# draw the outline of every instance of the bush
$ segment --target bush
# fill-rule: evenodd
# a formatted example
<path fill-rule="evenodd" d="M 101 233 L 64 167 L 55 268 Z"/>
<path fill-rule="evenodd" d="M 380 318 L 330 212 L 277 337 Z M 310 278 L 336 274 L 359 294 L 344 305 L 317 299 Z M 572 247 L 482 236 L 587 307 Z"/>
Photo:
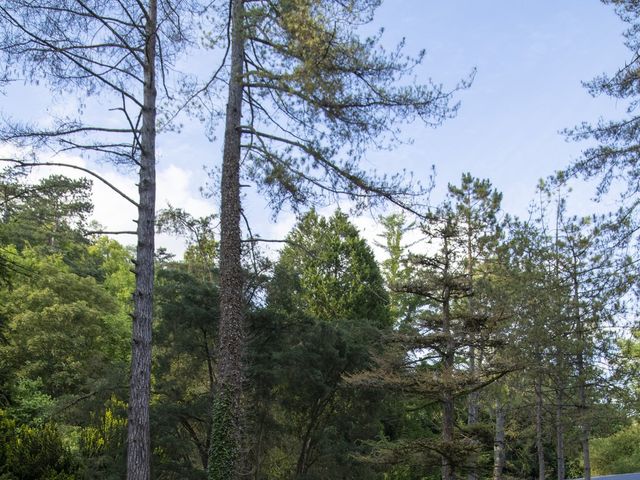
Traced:
<path fill-rule="evenodd" d="M 632 473 L 640 471 L 640 423 L 634 423 L 624 429 L 606 438 L 593 439 L 591 443 L 591 452 L 592 470 L 594 475 L 602 475 Z"/>
<path fill-rule="evenodd" d="M 77 463 L 71 453 L 64 445 L 56 424 L 48 423 L 40 427 L 33 427 L 25 425 L 19 425 L 0 410 L 0 461 L 0 480 L 75 480 L 78 467 Z"/>

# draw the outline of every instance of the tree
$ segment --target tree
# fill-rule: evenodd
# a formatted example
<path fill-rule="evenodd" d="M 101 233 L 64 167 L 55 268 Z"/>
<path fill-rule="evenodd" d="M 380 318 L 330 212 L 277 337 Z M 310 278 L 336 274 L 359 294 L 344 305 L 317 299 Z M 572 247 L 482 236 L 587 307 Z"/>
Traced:
<path fill-rule="evenodd" d="M 159 269 L 157 276 L 157 296 L 158 318 L 154 332 L 156 348 L 154 358 L 154 393 L 158 399 L 152 404 L 155 471 L 159 475 L 172 475 L 176 478 L 202 478 L 208 466 L 208 452 L 211 435 L 211 422 L 210 407 L 216 391 L 216 365 L 215 352 L 218 311 L 218 298 L 217 286 L 199 275 L 201 264 L 198 260 L 194 267 L 180 263 L 170 263 Z"/>
<path fill-rule="evenodd" d="M 271 287 L 269 294 L 269 302 L 291 313 L 300 311 L 328 322 L 351 318 L 366 321 L 379 328 L 389 327 L 388 299 L 378 265 L 371 250 L 356 228 L 341 211 L 337 211 L 328 219 L 319 216 L 315 211 L 311 211 L 302 218 L 287 238 L 274 272 L 274 284 L 289 287 L 281 289 Z"/>
<path fill-rule="evenodd" d="M 406 255 L 407 275 L 391 288 L 397 291 L 414 295 L 423 301 L 407 323 L 390 337 L 387 354 L 378 357 L 378 364 L 374 369 L 352 376 L 350 381 L 367 388 L 379 389 L 408 396 L 412 410 L 425 411 L 435 403 L 439 405 L 440 426 L 435 428 L 436 435 L 423 434 L 416 437 L 381 442 L 378 451 L 381 461 L 401 461 L 417 462 L 432 469 L 439 463 L 442 479 L 449 480 L 464 472 L 474 471 L 476 463 L 473 458 L 480 446 L 469 436 L 458 433 L 457 400 L 488 385 L 507 373 L 509 369 L 487 354 L 502 344 L 492 326 L 500 322 L 498 302 L 488 302 L 487 287 L 480 288 L 480 282 L 476 282 L 474 291 L 468 265 L 469 232 L 485 223 L 468 224 L 470 215 L 475 219 L 476 210 L 469 212 L 464 206 L 475 207 L 452 186 L 450 196 L 443 204 L 429 214 L 422 227 L 428 246 L 426 252 Z M 460 358 L 468 357 L 472 346 L 486 351 L 485 361 L 470 369 L 467 362 L 461 363 Z M 478 273 L 490 263 L 488 258 L 483 259 L 476 243 L 481 236 L 472 237 L 472 259 Z M 474 297 L 476 311 L 469 311 L 469 297 Z"/>
<path fill-rule="evenodd" d="M 476 294 L 467 298 L 467 312 L 470 335 L 477 335 L 481 333 L 487 305 L 483 305 L 478 293 L 482 291 L 482 282 L 486 279 L 488 272 L 482 272 L 482 263 L 486 267 L 495 255 L 495 250 L 501 233 L 498 217 L 502 195 L 493 189 L 489 180 L 474 179 L 468 172 L 462 176 L 460 187 L 449 184 L 449 192 L 455 204 L 462 236 L 465 244 L 466 256 L 464 262 L 471 292 L 477 290 Z M 478 338 L 476 342 L 472 342 L 469 348 L 469 373 L 474 375 L 476 367 L 481 367 L 483 356 L 489 352 L 483 351 L 482 339 Z M 474 391 L 469 394 L 468 405 L 468 424 L 471 428 L 478 423 L 479 407 L 479 391 Z M 477 470 L 472 468 L 468 476 L 469 480 L 478 480 Z M 502 413 L 502 408 L 498 406 L 496 410 L 498 419 Z M 496 473 L 502 469 L 496 465 Z M 499 454 L 497 459 L 502 460 Z"/>
<path fill-rule="evenodd" d="M 294 204 L 307 203 L 323 195 L 345 195 L 361 204 L 381 198 L 402 204 L 402 195 L 412 192 L 399 178 L 380 179 L 369 176 L 357 166 L 367 144 L 379 144 L 396 133 L 399 124 L 417 117 L 429 124 L 437 125 L 456 111 L 448 104 L 452 94 L 435 85 L 396 86 L 417 62 L 404 59 L 400 49 L 390 55 L 378 50 L 378 37 L 361 40 L 354 32 L 357 25 L 370 21 L 378 2 L 365 0 L 352 2 L 306 0 L 258 1 L 230 0 L 229 5 L 230 64 L 221 185 L 220 301 L 221 305 L 219 367 L 220 395 L 216 401 L 216 432 L 229 432 L 212 443 L 211 478 L 237 478 L 242 470 L 241 443 L 244 334 L 241 253 L 241 218 L 240 179 L 243 174 L 254 180 L 276 208 L 288 201 Z M 242 151 L 248 156 L 241 175 Z"/>
<path fill-rule="evenodd" d="M 9 320 L 4 330 L 7 340 L 0 348 L 3 364 L 11 366 L 14 382 L 19 379 L 40 381 L 43 393 L 62 400 L 66 394 L 72 398 L 96 395 L 108 398 L 112 391 L 104 391 L 104 382 L 108 377 L 122 375 L 122 366 L 126 359 L 126 349 L 127 327 L 126 316 L 120 314 L 117 304 L 104 288 L 91 277 L 82 277 L 74 273 L 64 264 L 59 256 L 42 257 L 32 250 L 25 250 L 18 258 L 27 275 L 21 275 L 14 280 L 12 289 L 2 289 L 2 315 Z"/>
<path fill-rule="evenodd" d="M 610 327 L 615 326 L 616 320 L 626 309 L 624 298 L 633 283 L 632 262 L 626 254 L 621 255 L 616 247 L 618 235 L 608 224 L 609 219 L 577 218 L 562 219 L 560 244 L 561 268 L 564 281 L 568 285 L 567 314 L 570 322 L 571 341 L 573 345 L 570 351 L 573 372 L 577 393 L 577 419 L 580 430 L 580 441 L 582 449 L 583 477 L 587 480 L 591 478 L 590 452 L 589 443 L 593 419 L 592 407 L 593 391 L 604 391 L 607 387 L 609 374 L 598 365 L 600 357 L 614 363 L 612 348 L 615 344 Z"/>
<path fill-rule="evenodd" d="M 358 443 L 377 434 L 377 415 L 382 405 L 380 396 L 368 396 L 344 384 L 342 377 L 365 368 L 370 364 L 370 352 L 375 349 L 380 334 L 390 326 L 387 295 L 383 286 L 383 281 L 372 251 L 344 213 L 338 211 L 328 219 L 318 216 L 314 210 L 304 216 L 288 236 L 268 288 L 267 311 L 259 312 L 252 323 L 252 377 L 256 402 L 264 413 L 257 428 L 272 423 L 283 433 L 275 442 L 271 439 L 269 448 L 262 448 L 262 454 L 268 461 L 278 451 L 288 452 L 287 445 L 296 445 L 295 454 L 288 463 L 289 475 L 295 478 L 370 478 L 371 472 L 367 467 L 347 460 L 350 454 L 361 453 Z"/>
<path fill-rule="evenodd" d="M 81 257 L 86 251 L 87 239 L 82 235 L 93 207 L 90 201 L 91 182 L 85 178 L 75 180 L 61 175 L 52 175 L 32 184 L 26 183 L 22 178 L 14 176 L 10 169 L 6 169 L 0 184 L 3 194 L 3 217 L 0 223 L 0 244 L 5 245 L 11 244 L 21 249 L 28 245 L 45 253 L 61 253 L 69 265 L 83 263 Z"/>
<path fill-rule="evenodd" d="M 622 206 L 618 212 L 621 224 L 627 224 L 633 216 L 632 228 L 623 229 L 620 233 L 621 238 L 631 239 L 637 228 L 637 217 L 634 213 L 640 203 L 637 196 L 640 173 L 638 166 L 638 128 L 640 124 L 640 118 L 636 110 L 640 80 L 636 74 L 640 64 L 640 57 L 637 53 L 640 47 L 640 5 L 634 0 L 602 0 L 603 4 L 612 5 L 620 18 L 628 27 L 624 34 L 625 44 L 632 54 L 631 59 L 613 74 L 603 74 L 584 84 L 592 96 L 605 95 L 627 103 L 627 117 L 617 120 L 600 120 L 594 124 L 585 122 L 578 126 L 565 132 L 568 137 L 575 141 L 595 140 L 595 145 L 585 149 L 581 157 L 570 166 L 565 173 L 571 176 L 582 176 L 586 178 L 599 178 L 599 183 L 597 191 L 599 197 L 609 192 L 613 184 L 619 182 L 627 185 L 621 196 Z"/>
<path fill-rule="evenodd" d="M 35 83 L 44 78 L 51 86 L 64 92 L 81 94 L 85 99 L 104 92 L 109 100 L 115 102 L 109 110 L 121 114 L 119 127 L 112 127 L 113 114 L 105 113 L 106 123 L 94 124 L 80 108 L 78 118 L 58 119 L 50 129 L 15 123 L 1 133 L 0 139 L 13 142 L 20 147 L 31 146 L 37 149 L 46 146 L 58 151 L 76 151 L 138 168 L 138 203 L 127 197 L 138 209 L 137 230 L 137 250 L 135 262 L 136 286 L 134 295 L 131 378 L 128 427 L 128 478 L 142 479 L 150 476 L 149 400 L 150 396 L 152 314 L 154 262 L 155 179 L 158 86 L 185 36 L 180 16 L 187 4 L 176 5 L 169 0 L 150 0 L 145 3 L 130 1 L 116 3 L 78 0 L 33 2 L 20 0 L 10 0 L 0 5 L 0 22 L 3 31 L 0 42 L 4 62 L 1 78 L 21 69 Z M 61 166 L 61 162 L 37 162 L 29 156 L 12 160 L 22 166 L 47 164 Z"/>

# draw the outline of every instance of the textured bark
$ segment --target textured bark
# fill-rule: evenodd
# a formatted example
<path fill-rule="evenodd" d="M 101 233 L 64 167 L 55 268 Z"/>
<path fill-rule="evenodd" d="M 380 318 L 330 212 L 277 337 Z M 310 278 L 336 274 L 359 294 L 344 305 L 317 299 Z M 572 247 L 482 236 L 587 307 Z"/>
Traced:
<path fill-rule="evenodd" d="M 149 480 L 151 476 L 150 468 L 151 458 L 149 414 L 151 379 L 152 317 L 153 303 L 155 210 L 156 180 L 155 166 L 156 158 L 155 146 L 156 138 L 156 80 L 155 75 L 157 15 L 157 0 L 150 0 L 148 7 L 148 14 L 145 32 L 144 83 L 142 118 L 142 130 L 140 136 L 139 203 L 138 212 L 136 270 L 136 281 L 134 297 L 131 370 L 127 443 L 127 480 Z"/>
<path fill-rule="evenodd" d="M 229 415 L 228 435 L 222 439 L 214 433 L 215 442 L 225 441 L 224 449 L 231 455 L 227 464 L 218 465 L 214 453 L 210 459 L 210 478 L 229 480 L 240 478 L 242 470 L 242 437 L 241 432 L 244 415 L 242 402 L 243 370 L 243 354 L 245 342 L 243 287 L 243 275 L 241 263 L 241 232 L 240 228 L 241 210 L 240 186 L 241 124 L 242 115 L 244 39 L 243 25 L 244 7 L 244 0 L 232 0 L 232 24 L 231 69 L 226 116 L 221 184 L 221 218 L 220 267 L 220 311 L 218 353 L 218 394 L 227 396 Z M 219 452 L 221 447 L 212 441 L 212 452 Z M 214 425 L 218 425 L 214 418 Z"/>
<path fill-rule="evenodd" d="M 545 480 L 545 464 L 543 440 L 543 425 L 542 420 L 543 408 L 542 385 L 542 380 L 540 376 L 538 376 L 535 381 L 536 405 L 536 445 L 538 464 L 538 480 Z"/>
<path fill-rule="evenodd" d="M 505 463 L 505 414 L 504 407 L 500 401 L 501 400 L 496 400 L 496 411 L 495 409 L 496 417 L 495 429 L 494 448 L 494 457 L 493 480 L 502 480 Z"/>

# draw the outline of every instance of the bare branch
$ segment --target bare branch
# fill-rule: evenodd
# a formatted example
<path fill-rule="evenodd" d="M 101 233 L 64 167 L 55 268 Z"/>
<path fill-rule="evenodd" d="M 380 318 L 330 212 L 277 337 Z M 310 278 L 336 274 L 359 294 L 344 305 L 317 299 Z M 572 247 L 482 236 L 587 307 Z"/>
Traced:
<path fill-rule="evenodd" d="M 26 162 L 21 160 L 8 158 L 0 158 L 0 161 L 13 163 L 16 167 L 24 168 L 44 166 L 52 166 L 70 168 L 82 171 L 94 177 L 106 185 L 111 189 L 136 207 L 139 207 L 138 203 L 131 198 L 102 176 L 89 169 L 76 165 L 58 162 Z"/>

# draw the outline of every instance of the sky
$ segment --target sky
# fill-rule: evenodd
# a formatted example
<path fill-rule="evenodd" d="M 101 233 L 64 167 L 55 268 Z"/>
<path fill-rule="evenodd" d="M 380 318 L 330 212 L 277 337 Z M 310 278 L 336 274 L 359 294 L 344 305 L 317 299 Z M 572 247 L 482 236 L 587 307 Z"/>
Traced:
<path fill-rule="evenodd" d="M 437 183 L 431 199 L 435 204 L 441 199 L 448 183 L 457 183 L 463 171 L 489 180 L 503 193 L 503 209 L 512 214 L 526 217 L 528 206 L 534 197 L 537 181 L 568 165 L 585 146 L 566 141 L 561 131 L 585 121 L 625 116 L 625 105 L 606 98 L 591 98 L 581 84 L 599 74 L 614 71 L 629 57 L 621 36 L 624 26 L 610 7 L 593 0 L 385 0 L 368 31 L 384 27 L 383 44 L 391 48 L 404 38 L 407 53 L 414 54 L 426 48 L 426 59 L 415 71 L 416 82 L 431 80 L 452 88 L 475 69 L 477 73 L 471 87 L 455 96 L 461 105 L 457 116 L 434 130 L 417 123 L 403 127 L 403 134 L 414 141 L 391 151 L 369 151 L 362 165 L 388 174 L 404 168 L 426 182 L 434 165 Z M 187 120 L 181 134 L 160 136 L 158 152 L 158 209 L 170 205 L 183 208 L 198 217 L 218 210 L 216 195 L 205 199 L 200 192 L 201 187 L 208 191 L 206 170 L 219 166 L 221 158 L 221 144 L 207 141 L 201 124 Z M 14 85 L 0 101 L 0 110 L 19 119 L 25 115 L 44 120 L 49 114 L 74 107 L 64 102 L 51 102 L 49 92 L 45 88 Z M 96 182 L 94 190 L 95 218 L 109 230 L 132 230 L 135 209 Z M 250 192 L 246 208 L 254 232 L 266 238 L 283 238 L 295 222 L 295 216 L 285 211 L 274 220 L 267 207 Z M 97 169 L 119 187 L 135 197 L 134 174 L 103 165 Z M 593 185 L 576 183 L 571 205 L 579 214 L 592 211 Z M 379 230 L 371 214 L 354 220 L 365 236 L 373 240 Z M 184 242 L 161 234 L 156 243 L 179 255 L 184 250 Z M 87 165 L 85 160 L 66 156 L 56 158 Z M 0 145 L 0 153 L 10 153 L 8 147 Z M 321 211 L 330 215 L 334 206 Z M 196 61 L 206 62 L 206 57 L 199 56 Z M 37 176 L 52 172 L 43 170 Z"/>

